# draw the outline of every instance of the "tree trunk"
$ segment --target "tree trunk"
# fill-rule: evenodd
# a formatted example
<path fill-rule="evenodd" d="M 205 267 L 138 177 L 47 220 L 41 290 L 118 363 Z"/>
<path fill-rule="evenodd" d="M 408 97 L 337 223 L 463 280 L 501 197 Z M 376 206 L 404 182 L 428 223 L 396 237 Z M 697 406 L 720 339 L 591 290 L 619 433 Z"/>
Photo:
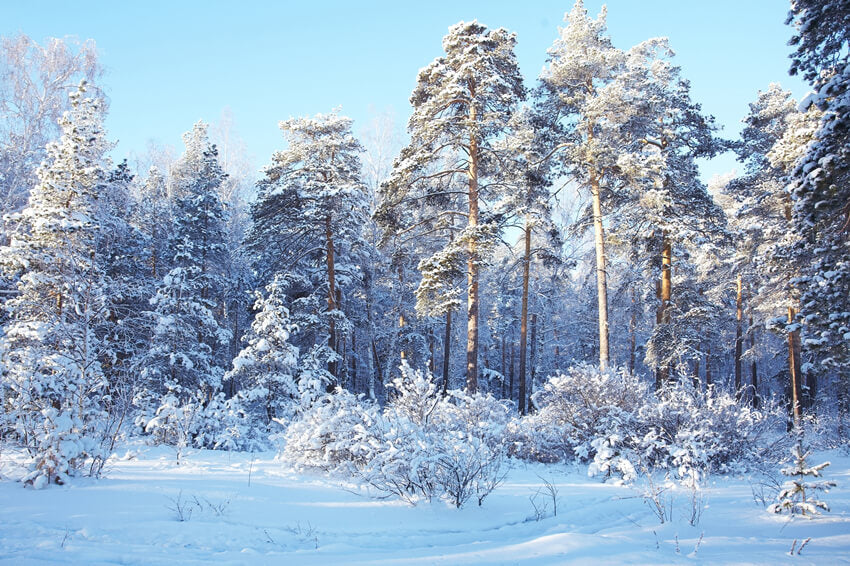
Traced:
<path fill-rule="evenodd" d="M 736 335 L 734 359 L 734 367 L 735 371 L 734 378 L 734 386 L 736 398 L 740 400 L 742 383 L 742 362 L 743 340 L 743 308 L 742 285 L 742 275 L 739 273 L 736 280 Z"/>
<path fill-rule="evenodd" d="M 364 271 L 364 284 L 366 295 L 366 303 L 367 339 L 371 352 L 368 352 L 365 357 L 368 362 L 367 367 L 367 379 L 366 388 L 369 399 L 376 400 L 375 389 L 375 370 L 377 367 L 380 372 L 380 364 L 377 359 L 375 343 L 375 327 L 373 319 L 373 305 L 374 289 L 373 285 L 374 261 L 371 261 L 369 266 Z"/>
<path fill-rule="evenodd" d="M 333 234 L 330 215 L 325 220 L 326 238 L 326 258 L 327 262 L 328 294 L 327 298 L 328 306 L 328 312 L 333 313 L 336 309 L 336 297 L 335 274 Z M 335 319 L 331 313 L 329 322 L 329 330 L 328 345 L 331 350 L 335 351 L 337 341 Z M 329 372 L 335 379 L 337 376 L 337 362 L 329 362 L 328 367 Z"/>
<path fill-rule="evenodd" d="M 429 324 L 428 334 L 429 352 L 429 356 L 428 369 L 432 376 L 435 372 L 436 343 L 433 326 Z"/>
<path fill-rule="evenodd" d="M 349 366 L 348 361 L 347 333 L 337 333 L 337 344 L 335 348 L 342 359 L 338 363 L 337 368 L 339 373 L 337 382 L 344 385 L 348 383 L 348 370 Z M 342 297 L 342 290 L 340 286 L 336 286 L 336 308 L 341 311 L 344 309 Z"/>
<path fill-rule="evenodd" d="M 751 365 L 751 391 L 752 397 L 751 402 L 755 408 L 760 408 L 760 400 L 758 394 L 758 383 L 757 364 L 755 355 L 755 346 L 756 338 L 752 315 L 750 315 L 748 322 L 750 342 L 750 347 L 752 356 Z"/>
<path fill-rule="evenodd" d="M 530 365 L 530 379 L 529 379 L 526 393 L 527 399 L 527 412 L 531 412 L 531 396 L 534 390 L 534 383 L 536 374 L 537 334 L 537 314 L 531 314 L 531 342 Z"/>
<path fill-rule="evenodd" d="M 560 371 L 560 346 L 558 342 L 559 336 L 558 338 L 557 326 L 554 320 L 552 330 L 553 334 L 554 350 L 553 354 L 554 356 L 554 364 L 556 371 Z"/>
<path fill-rule="evenodd" d="M 354 329 L 351 334 L 351 364 L 350 368 L 351 382 L 351 389 L 353 393 L 357 393 L 358 362 L 358 360 L 356 337 L 357 333 Z"/>
<path fill-rule="evenodd" d="M 377 380 L 379 383 L 383 383 L 383 373 L 380 358 L 378 354 L 376 342 L 373 336 L 371 343 L 372 356 L 374 368 L 377 372 Z M 370 377 L 370 398 L 375 400 L 374 387 L 374 378 Z M 370 376 L 373 375 L 370 371 Z"/>
<path fill-rule="evenodd" d="M 447 394 L 449 381 L 450 359 L 451 337 L 451 323 L 452 321 L 451 310 L 447 310 L 446 315 L 445 331 L 443 353 L 443 391 L 444 395 Z"/>
<path fill-rule="evenodd" d="M 662 237 L 662 248 L 661 257 L 662 261 L 661 278 L 657 290 L 658 297 L 660 301 L 656 316 L 656 324 L 670 324 L 670 305 L 672 294 L 672 244 L 666 232 Z M 656 369 L 656 389 L 659 389 L 668 383 L 670 379 L 670 367 L 665 364 Z"/>
<path fill-rule="evenodd" d="M 637 316 L 637 303 L 635 285 L 633 283 L 630 290 L 631 300 L 631 311 L 629 327 L 629 374 L 634 376 L 636 364 L 636 338 Z"/>
<path fill-rule="evenodd" d="M 594 171 L 591 175 L 591 191 L 595 242 L 598 310 L 599 344 L 599 364 L 600 370 L 605 371 L 609 364 L 609 329 L 607 295 L 607 278 L 604 231 L 601 208 L 601 201 L 599 179 Z"/>
<path fill-rule="evenodd" d="M 514 387 L 514 379 L 515 357 L 515 347 L 513 343 L 511 343 L 510 348 L 509 373 L 509 386 L 508 399 L 513 401 Z"/>
<path fill-rule="evenodd" d="M 708 344 L 706 350 L 705 374 L 705 378 L 706 390 L 713 382 L 711 371 L 711 344 Z"/>
<path fill-rule="evenodd" d="M 700 384 L 700 358 L 698 357 L 694 359 L 694 367 L 692 376 L 692 380 L 693 386 L 695 391 L 699 391 L 701 389 Z"/>
<path fill-rule="evenodd" d="M 790 394 L 791 410 L 794 428 L 799 431 L 801 415 L 802 387 L 801 380 L 802 375 L 800 358 L 801 354 L 801 346 L 799 329 L 788 333 L 788 354 L 791 396 Z M 788 323 L 791 324 L 795 323 L 796 311 L 794 307 L 788 306 Z"/>
<path fill-rule="evenodd" d="M 399 301 L 399 337 L 403 342 L 403 338 L 401 335 L 406 324 L 406 319 L 403 307 L 403 301 Z M 398 270 L 398 276 L 400 293 L 403 293 L 404 285 L 404 279 L 403 266 L 400 262 Z M 407 358 L 406 351 L 401 347 L 400 354 L 400 358 L 403 362 Z"/>
<path fill-rule="evenodd" d="M 519 371 L 519 385 L 518 400 L 520 415 L 526 415 L 526 365 L 527 343 L 528 317 L 528 302 L 531 244 L 531 228 L 529 216 L 526 214 L 525 225 L 525 241 L 523 263 L 523 273 L 521 307 L 520 334 Z"/>
<path fill-rule="evenodd" d="M 506 396 L 506 386 L 507 388 L 506 380 L 507 376 L 506 357 L 506 343 L 505 334 L 503 331 L 501 338 L 501 370 L 502 378 L 501 397 L 504 399 Z"/>
<path fill-rule="evenodd" d="M 468 297 L 467 322 L 467 345 L 466 384 L 468 393 L 476 393 L 478 388 L 479 312 L 479 273 L 478 246 L 474 236 L 469 238 L 467 246 Z M 469 155 L 470 159 L 468 173 L 469 182 L 468 195 L 468 225 L 473 231 L 478 224 L 479 216 L 478 172 L 479 152 L 479 144 L 478 135 L 475 127 L 470 135 Z M 477 124 L 476 108 L 475 104 L 469 104 L 469 118 L 471 124 Z M 475 101 L 475 84 L 470 86 L 470 99 Z"/>

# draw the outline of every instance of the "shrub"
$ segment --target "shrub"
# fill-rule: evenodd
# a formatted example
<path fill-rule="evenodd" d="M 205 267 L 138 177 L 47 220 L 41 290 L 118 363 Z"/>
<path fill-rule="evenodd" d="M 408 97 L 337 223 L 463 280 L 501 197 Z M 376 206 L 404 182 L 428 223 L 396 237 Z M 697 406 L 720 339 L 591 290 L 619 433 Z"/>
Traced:
<path fill-rule="evenodd" d="M 579 365 L 551 378 L 533 398 L 539 412 L 513 423 L 510 428 L 512 455 L 523 459 L 545 462 L 576 460 L 589 463 L 588 473 L 632 482 L 636 476 L 635 469 L 661 468 L 672 470 L 679 479 L 693 484 L 709 471 L 728 472 L 736 466 L 753 464 L 764 459 L 766 447 L 782 436 L 783 422 L 780 411 L 770 405 L 758 410 L 728 394 L 709 388 L 705 393 L 690 388 L 685 380 L 654 394 L 644 382 L 620 368 L 601 372 L 595 366 Z"/>
<path fill-rule="evenodd" d="M 474 497 L 480 504 L 503 479 L 503 466 L 506 456 L 504 433 L 511 413 L 508 406 L 488 395 L 469 395 L 454 390 L 444 397 L 430 373 L 412 369 L 405 363 L 401 368 L 401 376 L 390 383 L 392 397 L 382 412 L 372 404 L 341 389 L 326 397 L 288 427 L 282 458 L 299 468 L 315 469 L 357 479 L 380 496 L 400 498 L 410 503 L 442 497 L 458 508 Z"/>

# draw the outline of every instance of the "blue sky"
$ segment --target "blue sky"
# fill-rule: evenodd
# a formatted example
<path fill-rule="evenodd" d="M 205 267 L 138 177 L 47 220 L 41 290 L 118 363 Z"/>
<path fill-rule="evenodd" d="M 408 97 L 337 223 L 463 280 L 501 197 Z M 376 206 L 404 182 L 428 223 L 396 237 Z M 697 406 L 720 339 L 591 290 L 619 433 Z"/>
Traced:
<path fill-rule="evenodd" d="M 39 2 L 6 2 L 0 27 L 0 35 L 23 32 L 38 40 L 69 35 L 95 39 L 107 74 L 103 80 L 110 98 L 109 135 L 119 143 L 114 153 L 119 158 L 143 151 L 149 139 L 181 148 L 180 135 L 199 119 L 214 123 L 228 107 L 257 167 L 261 167 L 283 143 L 276 123 L 288 117 L 329 111 L 337 106 L 355 120 L 355 129 L 363 127 L 374 113 L 393 112 L 402 128 L 409 114 L 408 99 L 419 69 L 441 54 L 441 40 L 448 27 L 458 21 L 476 19 L 491 27 L 506 27 L 518 34 L 517 54 L 528 85 L 532 86 L 546 60 L 546 52 L 573 1 L 434 1 L 415 4 L 401 1 L 195 2 Z M 612 0 L 608 2 L 608 30 L 616 46 L 627 48 L 649 37 L 668 36 L 684 76 L 691 81 L 693 97 L 725 127 L 724 133 L 733 137 L 757 92 L 778 81 L 800 98 L 808 89 L 798 78 L 787 77 L 790 29 L 783 23 L 789 4 L 782 0 L 715 0 L 711 2 L 684 2 L 673 0 Z M 735 166 L 730 158 L 706 166 L 706 176 Z M 596 15 L 603 1 L 586 0 L 588 11 Z"/>

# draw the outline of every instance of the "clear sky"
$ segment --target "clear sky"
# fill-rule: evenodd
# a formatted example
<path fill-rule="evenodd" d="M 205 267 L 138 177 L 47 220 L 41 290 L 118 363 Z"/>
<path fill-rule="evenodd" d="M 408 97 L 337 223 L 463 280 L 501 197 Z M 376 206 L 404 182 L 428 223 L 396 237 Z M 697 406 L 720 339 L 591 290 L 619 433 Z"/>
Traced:
<path fill-rule="evenodd" d="M 518 58 L 529 87 L 533 86 L 566 11 L 572 8 L 573 0 L 455 1 L 406 2 L 397 1 L 189 1 L 57 2 L 3 0 L 0 35 L 22 32 L 37 40 L 70 35 L 95 40 L 107 73 L 103 81 L 112 106 L 107 122 L 110 138 L 119 141 L 114 155 L 119 158 L 142 152 L 150 139 L 182 149 L 180 135 L 200 119 L 215 123 L 226 107 L 232 112 L 238 132 L 259 169 L 282 144 L 277 121 L 293 116 L 326 112 L 338 106 L 355 120 L 355 130 L 363 127 L 375 113 L 392 112 L 403 129 L 409 114 L 408 99 L 419 69 L 441 54 L 441 40 L 450 24 L 474 18 L 491 27 L 504 27 L 518 33 Z M 715 0 L 708 2 L 669 0 L 611 0 L 607 2 L 609 32 L 615 45 L 625 49 L 649 37 L 668 36 L 684 75 L 692 84 L 692 96 L 723 125 L 726 136 L 736 136 L 750 103 L 771 82 L 779 82 L 799 99 L 808 89 L 799 79 L 787 76 L 790 28 L 784 25 L 789 3 L 783 0 Z M 729 158 L 705 167 L 706 175 L 735 167 Z M 589 13 L 596 15 L 603 1 L 585 0 Z"/>

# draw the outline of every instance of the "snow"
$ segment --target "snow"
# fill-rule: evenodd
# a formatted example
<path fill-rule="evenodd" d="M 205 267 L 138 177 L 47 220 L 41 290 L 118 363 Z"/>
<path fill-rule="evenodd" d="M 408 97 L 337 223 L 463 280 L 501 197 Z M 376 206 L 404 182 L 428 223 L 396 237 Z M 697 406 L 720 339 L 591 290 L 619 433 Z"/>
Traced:
<path fill-rule="evenodd" d="M 646 488 L 640 479 L 631 487 L 605 484 L 589 478 L 584 467 L 515 463 L 504 482 L 480 507 L 471 504 L 459 510 L 439 502 L 412 507 L 395 500 L 374 500 L 358 493 L 356 488 L 320 476 L 298 475 L 268 453 L 258 454 L 184 450 L 178 467 L 173 449 L 137 445 L 121 448 L 127 455 L 109 460 L 103 480 L 75 479 L 67 485 L 38 490 L 22 488 L 15 478 L 14 456 L 3 452 L 0 471 L 0 565 L 85 564 L 479 564 L 661 563 L 850 564 L 850 457 L 836 452 L 813 454 L 812 462 L 833 461 L 824 475 L 839 485 L 823 496 L 833 511 L 810 520 L 770 514 L 754 495 L 767 477 L 712 477 L 698 504 L 702 516 L 691 526 L 692 493 L 681 486 L 658 496 L 665 502 L 672 496 L 673 519 L 662 524 L 642 496 Z M 550 481 L 557 490 L 557 517 L 544 486 Z M 788 556 L 795 539 L 797 546 L 810 537 L 800 556 Z"/>

